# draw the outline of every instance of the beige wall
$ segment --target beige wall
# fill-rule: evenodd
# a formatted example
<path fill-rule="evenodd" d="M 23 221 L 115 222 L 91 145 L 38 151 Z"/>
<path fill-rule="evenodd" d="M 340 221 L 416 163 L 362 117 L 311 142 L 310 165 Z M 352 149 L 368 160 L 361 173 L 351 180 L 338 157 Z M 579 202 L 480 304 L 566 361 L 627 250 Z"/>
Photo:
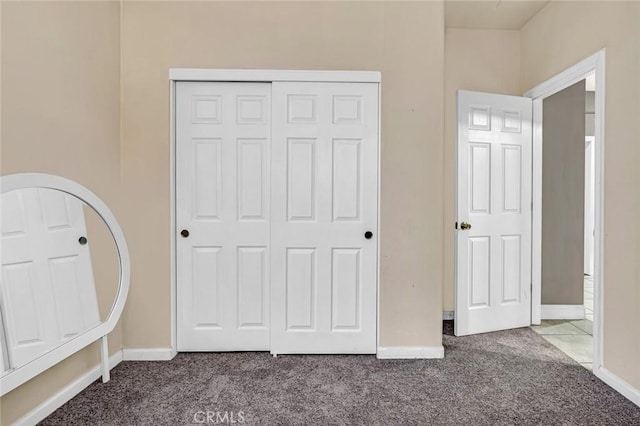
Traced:
<path fill-rule="evenodd" d="M 521 91 L 528 90 L 602 48 L 606 48 L 605 161 L 604 322 L 604 367 L 639 389 L 640 383 L 640 281 L 640 193 L 637 189 L 640 184 L 640 131 L 637 124 L 640 112 L 640 2 L 552 2 L 521 30 Z"/>
<path fill-rule="evenodd" d="M 445 152 L 444 162 L 445 166 L 444 183 L 444 244 L 443 248 L 444 262 L 444 300 L 443 309 L 448 312 L 455 309 L 454 265 L 455 235 L 454 224 L 456 220 L 455 207 L 455 169 L 456 135 L 456 91 L 460 89 L 521 96 L 519 82 L 519 42 L 519 31 L 454 29 L 448 28 L 446 32 L 445 63 Z"/>
<path fill-rule="evenodd" d="M 541 294 L 542 304 L 583 305 L 584 277 L 585 145 L 585 81 L 583 80 L 547 98 L 543 102 L 542 219 L 542 245 Z"/>
<path fill-rule="evenodd" d="M 380 70 L 383 77 L 382 145 L 381 314 L 381 344 L 441 346 L 442 219 L 443 87 L 444 18 L 442 3 L 379 2 L 375 3 L 311 2 L 300 3 L 126 2 L 123 6 L 123 170 L 129 208 L 123 223 L 134 260 L 132 286 L 126 312 L 125 347 L 168 347 L 170 343 L 169 92 L 168 69 L 172 67 Z"/>
<path fill-rule="evenodd" d="M 44 172 L 68 177 L 85 185 L 106 201 L 116 214 L 120 213 L 118 192 L 120 167 L 119 50 L 119 3 L 62 3 L 2 2 L 1 25 L 2 42 L 1 46 L 2 90 L 1 173 Z M 0 400 L 1 409 L 0 424 L 10 424 L 99 363 L 98 346 L 92 345 L 4 396 Z M 109 338 L 111 353 L 122 347 L 122 328 L 119 324 Z"/>

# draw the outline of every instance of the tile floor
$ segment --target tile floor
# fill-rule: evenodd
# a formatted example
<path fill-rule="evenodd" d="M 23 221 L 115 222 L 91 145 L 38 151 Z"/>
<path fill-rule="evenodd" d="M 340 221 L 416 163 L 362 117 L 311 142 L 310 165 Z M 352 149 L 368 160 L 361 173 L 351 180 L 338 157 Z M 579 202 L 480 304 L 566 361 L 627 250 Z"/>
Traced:
<path fill-rule="evenodd" d="M 579 320 L 543 320 L 541 325 L 530 327 L 548 341 L 557 347 L 586 368 L 592 371 L 593 353 L 593 282 L 590 277 L 585 276 L 584 296 L 585 312 L 585 319 Z"/>

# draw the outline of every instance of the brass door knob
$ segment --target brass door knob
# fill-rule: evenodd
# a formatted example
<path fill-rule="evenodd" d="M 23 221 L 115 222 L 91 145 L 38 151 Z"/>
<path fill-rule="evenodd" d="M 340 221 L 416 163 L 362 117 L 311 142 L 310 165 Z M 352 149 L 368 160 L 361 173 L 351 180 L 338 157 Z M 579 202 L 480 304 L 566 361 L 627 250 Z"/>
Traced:
<path fill-rule="evenodd" d="M 466 222 L 462 222 L 460 226 L 460 229 L 463 230 L 467 230 L 471 229 L 471 224 L 470 224 Z"/>

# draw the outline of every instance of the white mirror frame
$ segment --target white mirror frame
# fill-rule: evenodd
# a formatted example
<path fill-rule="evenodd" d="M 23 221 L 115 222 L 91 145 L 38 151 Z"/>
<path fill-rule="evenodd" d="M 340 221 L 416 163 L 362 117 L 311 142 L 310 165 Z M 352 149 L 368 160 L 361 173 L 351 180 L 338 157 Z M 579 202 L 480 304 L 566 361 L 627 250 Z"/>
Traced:
<path fill-rule="evenodd" d="M 114 328 L 122 313 L 128 293 L 130 281 L 130 263 L 129 254 L 124 234 L 115 217 L 105 203 L 87 188 L 71 180 L 53 175 L 37 173 L 21 173 L 0 177 L 0 189 L 2 194 L 15 190 L 31 188 L 45 188 L 62 191 L 75 197 L 87 204 L 100 216 L 107 226 L 114 240 L 119 258 L 120 274 L 117 295 L 109 315 L 104 322 L 28 363 L 8 372 L 0 378 L 0 396 L 7 393 L 68 357 L 89 345 L 101 339 L 102 374 L 104 383 L 109 380 L 109 356 L 107 342 L 107 336 Z"/>

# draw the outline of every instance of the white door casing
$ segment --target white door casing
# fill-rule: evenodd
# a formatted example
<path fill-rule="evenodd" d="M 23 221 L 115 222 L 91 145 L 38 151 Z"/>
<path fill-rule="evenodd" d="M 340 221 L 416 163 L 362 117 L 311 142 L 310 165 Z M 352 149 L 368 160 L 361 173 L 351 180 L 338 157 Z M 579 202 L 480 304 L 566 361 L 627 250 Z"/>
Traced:
<path fill-rule="evenodd" d="M 79 239 L 87 234 L 82 202 L 72 196 L 56 190 L 32 188 L 8 192 L 1 195 L 1 248 L 2 278 L 0 299 L 6 340 L 3 348 L 8 358 L 4 360 L 4 368 L 9 366 L 17 368 L 99 324 L 100 320 L 89 247 L 90 243 L 80 244 Z"/>
<path fill-rule="evenodd" d="M 177 82 L 176 87 L 176 165 L 177 343 L 178 351 L 206 351 L 269 350 L 269 248 L 270 196 L 269 191 L 270 121 L 270 83 Z M 187 238 L 180 235 L 182 229 L 190 232 Z"/>
<path fill-rule="evenodd" d="M 377 213 L 378 83 L 331 83 L 273 82 L 272 211 L 271 255 L 272 259 L 271 302 L 271 352 L 275 354 L 294 353 L 376 353 Z M 369 240 L 364 235 L 366 231 L 373 232 Z"/>
<path fill-rule="evenodd" d="M 532 174 L 532 102 L 529 98 L 464 91 L 458 91 L 457 189 L 456 290 L 455 332 L 457 336 L 528 326 L 531 320 L 531 222 L 532 200 L 531 190 Z M 463 222 L 472 225 L 468 230 L 460 229 Z"/>
<path fill-rule="evenodd" d="M 585 205 L 584 210 L 585 214 L 584 246 L 584 273 L 593 277 L 594 273 L 594 227 L 595 229 L 594 218 L 595 205 L 594 198 L 595 177 L 594 146 L 594 136 L 587 136 L 585 142 Z"/>

